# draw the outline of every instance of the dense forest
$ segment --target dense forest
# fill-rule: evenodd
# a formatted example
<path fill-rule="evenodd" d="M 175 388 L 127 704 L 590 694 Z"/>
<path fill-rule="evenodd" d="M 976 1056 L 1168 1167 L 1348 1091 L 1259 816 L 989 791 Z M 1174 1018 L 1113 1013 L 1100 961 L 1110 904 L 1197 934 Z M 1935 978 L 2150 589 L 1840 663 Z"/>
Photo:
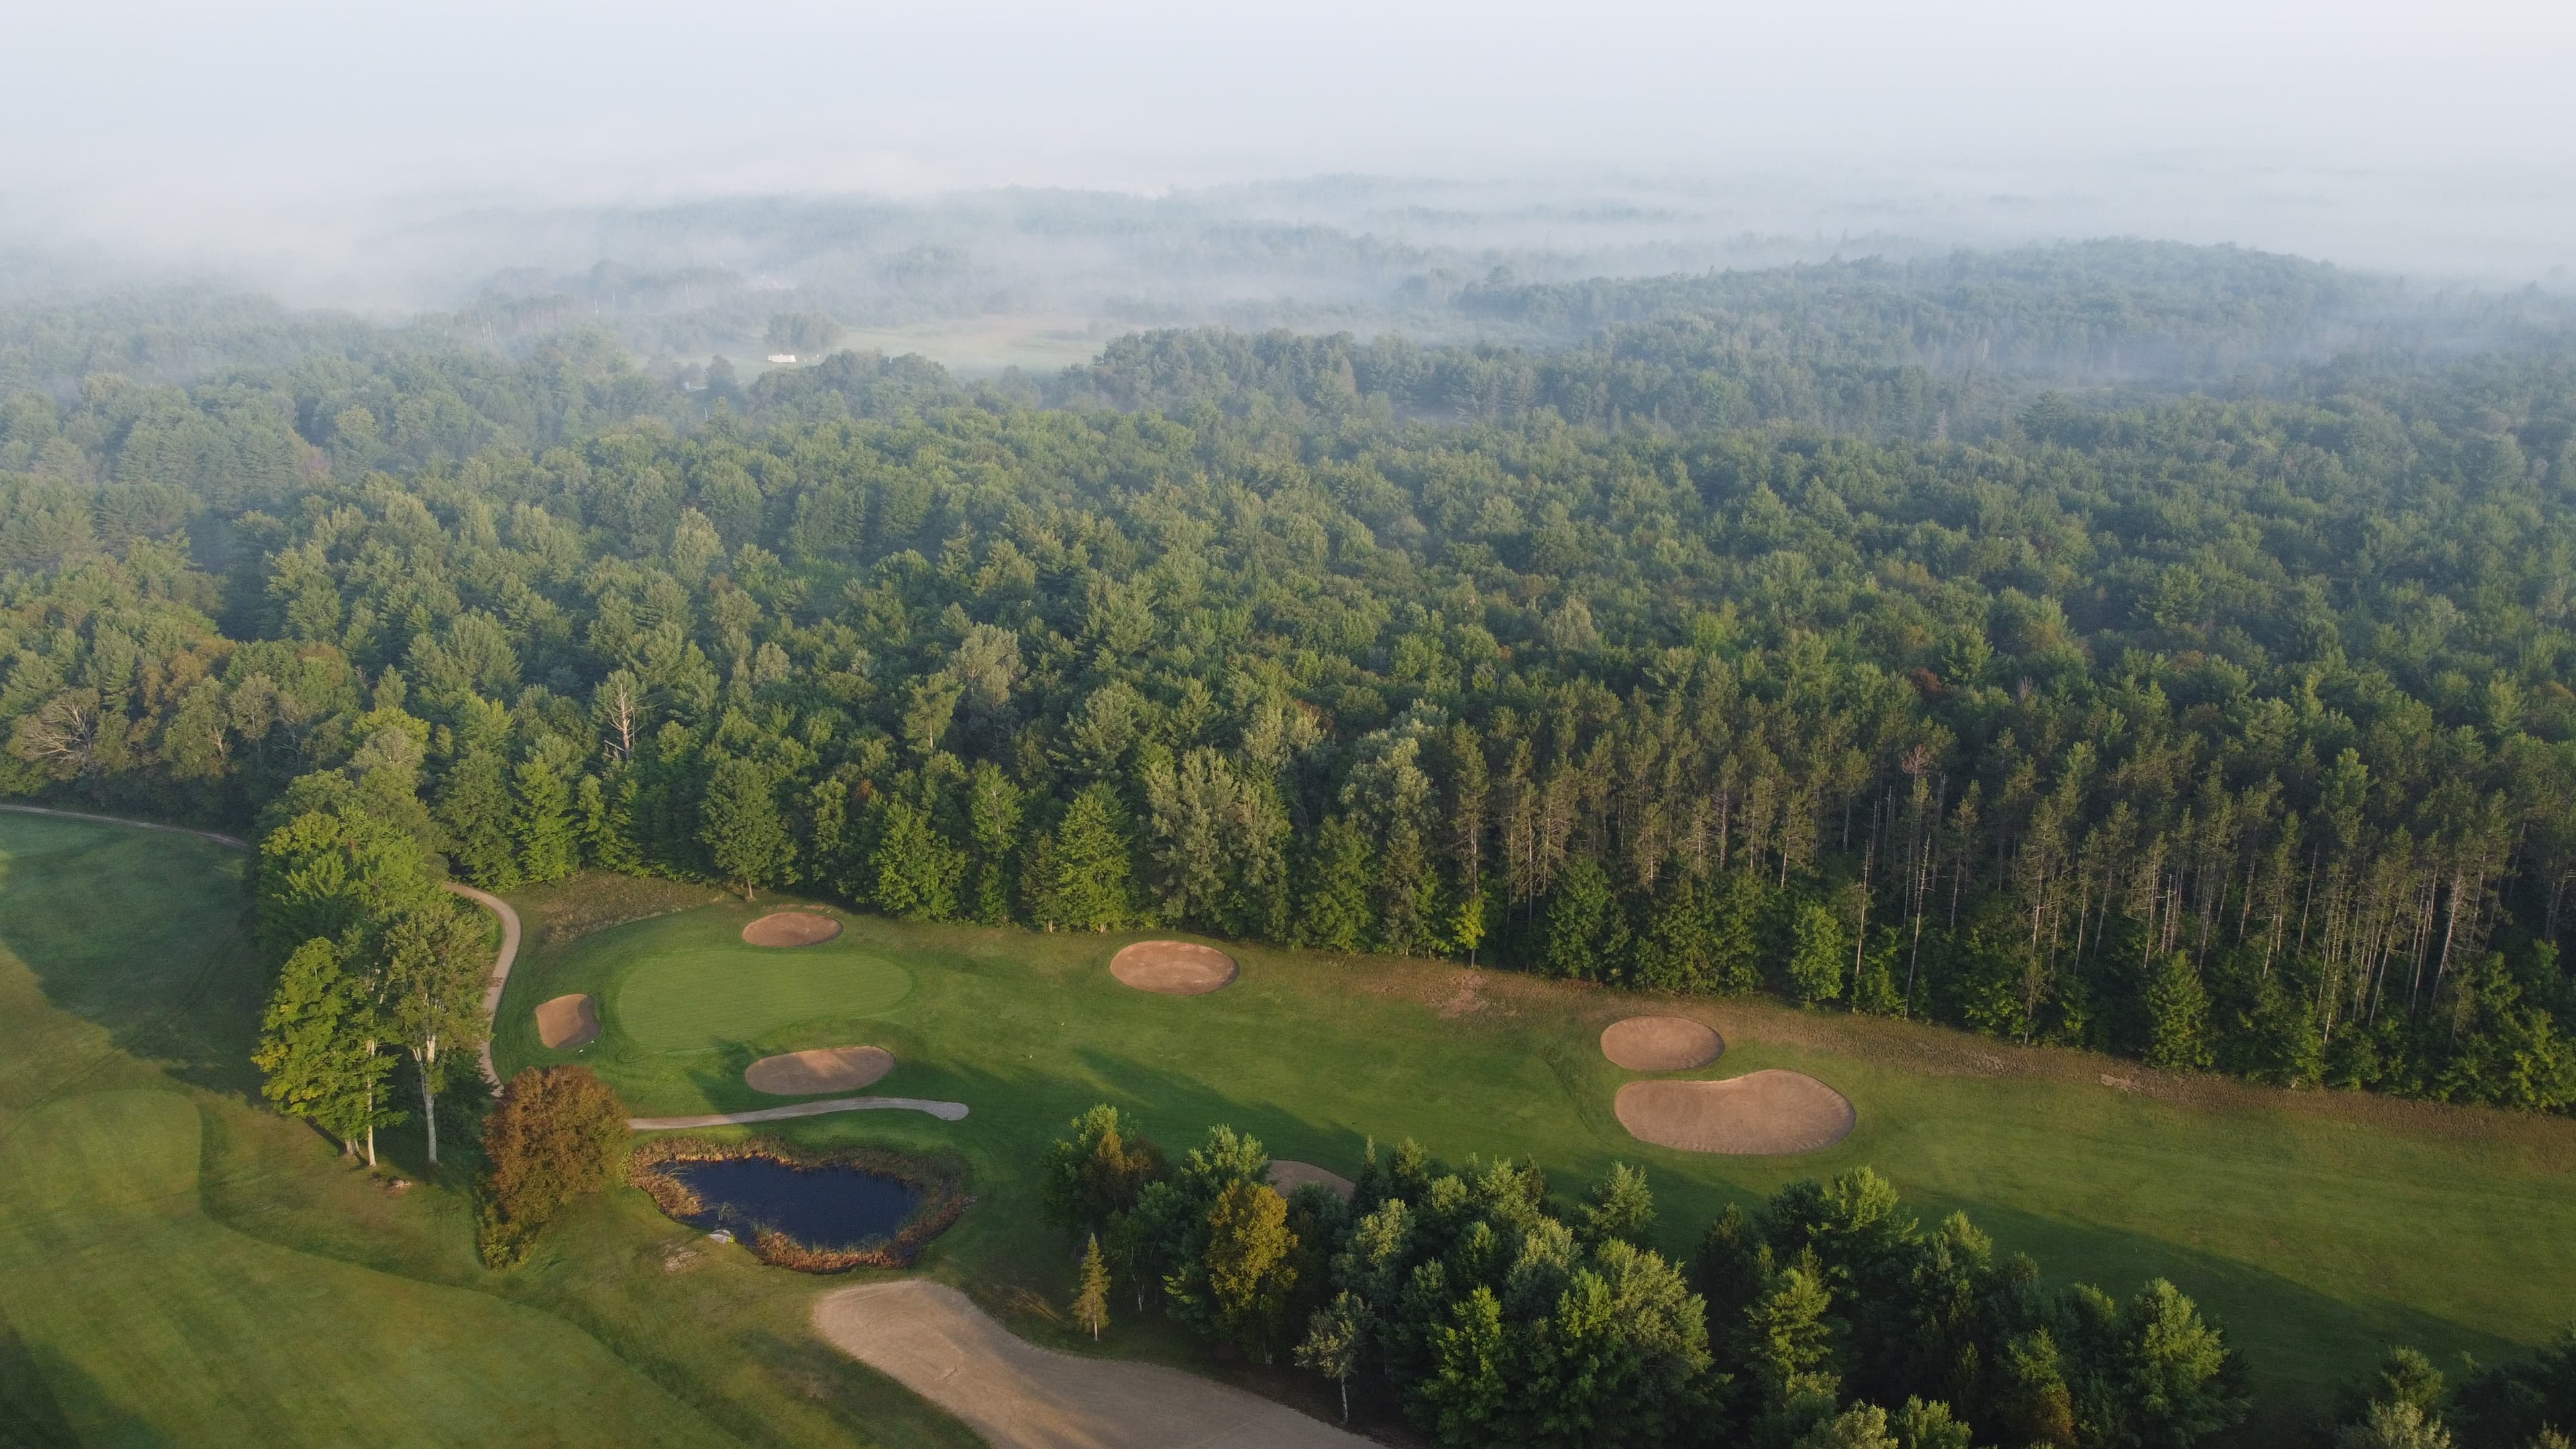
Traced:
<path fill-rule="evenodd" d="M 2575 1000 L 2559 955 L 2576 863 L 2576 695 L 2570 695 L 2576 361 L 2548 341 L 2452 360 L 2390 347 L 2329 357 L 2228 397 L 2039 391 L 1985 436 L 1822 425 L 1805 402 L 1755 399 L 1686 426 L 1613 410 L 1414 408 L 1396 367 L 1576 369 L 1589 354 L 1162 333 L 1058 378 L 965 383 L 920 360 L 850 355 L 754 381 L 648 376 L 596 337 L 511 353 L 348 345 L 174 385 L 103 372 L 0 402 L 0 790 L 246 826 L 303 778 L 382 776 L 427 867 L 497 888 L 590 865 L 819 892 L 895 915 L 1101 930 L 1154 923 L 1323 950 L 1429 954 L 1678 992 L 1774 991 L 1821 1008 L 1921 1016 L 2016 1040 L 2095 1046 L 2166 1066 L 2553 1111 L 2576 1102 Z M 2184 279 L 2224 277 L 2256 298 L 2137 280 L 2147 250 L 1924 284 L 2027 356 L 1991 386 L 2065 369 L 2096 293 L 2142 296 L 2120 334 L 2216 349 L 2342 295 L 2323 270 L 2223 253 Z M 1622 288 L 1692 296 L 1714 327 L 1751 287 L 1678 280 L 1517 302 L 1619 321 Z M 1926 398 L 1985 377 L 1924 341 Z"/>

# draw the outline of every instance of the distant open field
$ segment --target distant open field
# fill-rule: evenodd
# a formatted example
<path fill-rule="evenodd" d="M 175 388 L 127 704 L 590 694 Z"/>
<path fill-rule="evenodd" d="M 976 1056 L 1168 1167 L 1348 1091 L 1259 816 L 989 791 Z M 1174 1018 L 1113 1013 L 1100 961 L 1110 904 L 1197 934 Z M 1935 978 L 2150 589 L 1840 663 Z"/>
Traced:
<path fill-rule="evenodd" d="M 1072 1265 L 1038 1219 L 1028 1164 L 1071 1114 L 1099 1099 L 1122 1103 L 1174 1148 L 1218 1120 L 1252 1130 L 1276 1153 L 1350 1173 L 1366 1140 L 1414 1136 L 1444 1155 L 1530 1153 L 1569 1191 L 1616 1159 L 1646 1167 L 1676 1252 L 1717 1212 L 1796 1177 L 1872 1164 L 1928 1216 L 1959 1207 L 2051 1273 L 2124 1290 L 2153 1273 L 2173 1277 L 2231 1330 L 2279 1413 L 2308 1404 L 2394 1339 L 2491 1358 L 2539 1340 L 2576 1304 L 2575 1123 L 2161 1078 L 2107 1058 L 2009 1048 L 1935 1029 L 1755 1004 L 1652 1001 L 1439 963 L 1240 950 L 1241 979 L 1209 996 L 1156 996 L 1119 985 L 1107 964 L 1125 938 L 910 926 L 855 915 L 833 944 L 765 954 L 900 967 L 908 994 L 763 998 L 730 1027 L 745 1039 L 694 1052 L 631 1035 L 624 994 L 661 962 L 701 959 L 720 998 L 746 922 L 768 911 L 669 883 L 591 878 L 515 897 L 530 933 L 500 1015 L 499 1065 L 588 1061 L 642 1113 L 681 1114 L 776 1104 L 741 1083 L 741 1068 L 771 1052 L 847 1044 L 882 1045 L 898 1063 L 871 1091 L 971 1103 L 964 1122 L 884 1111 L 771 1125 L 801 1143 L 861 1142 L 964 1153 L 978 1203 L 922 1262 L 1024 1335 L 1054 1348 L 1174 1361 L 1323 1407 L 1311 1384 L 1224 1364 L 1158 1326 L 1121 1323 L 1097 1351 L 1061 1319 Z M 0 1411 L 58 1442 L 972 1444 L 962 1426 L 816 1339 L 809 1317 L 822 1284 L 707 1245 L 625 1191 L 582 1205 L 517 1274 L 478 1268 L 463 1196 L 436 1180 L 394 1195 L 384 1177 L 420 1178 L 414 1140 L 397 1133 L 381 1175 L 346 1165 L 326 1141 L 259 1108 L 246 1060 L 262 987 L 241 930 L 240 856 L 205 841 L 0 814 Z M 1696 1077 L 1781 1067 L 1809 1072 L 1851 1097 L 1858 1126 L 1839 1146 L 1788 1160 L 1704 1158 L 1635 1143 L 1611 1113 L 1624 1073 L 1600 1056 L 1600 1028 L 1642 1006 L 1702 1017 L 1725 1033 L 1730 1049 Z M 580 1053 L 548 1053 L 535 1039 L 534 1005 L 572 991 L 598 996 L 604 1036 Z"/>

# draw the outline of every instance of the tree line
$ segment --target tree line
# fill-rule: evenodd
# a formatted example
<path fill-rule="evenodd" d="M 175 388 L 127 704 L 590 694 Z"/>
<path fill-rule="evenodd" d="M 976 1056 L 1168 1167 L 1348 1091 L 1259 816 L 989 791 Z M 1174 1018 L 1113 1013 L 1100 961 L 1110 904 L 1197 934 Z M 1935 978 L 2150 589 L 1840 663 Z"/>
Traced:
<path fill-rule="evenodd" d="M 2002 1257 L 1962 1213 L 1926 1231 L 1883 1180 L 1863 1168 L 1827 1183 L 1795 1182 L 1750 1214 L 1729 1208 L 1685 1265 L 1655 1252 L 1656 1211 L 1643 1174 L 1618 1164 L 1575 1203 L 1558 1199 L 1536 1164 L 1502 1159 L 1447 1166 L 1408 1141 L 1381 1161 L 1373 1147 L 1348 1202 L 1320 1183 L 1277 1192 L 1262 1145 L 1221 1125 L 1175 1162 L 1111 1105 L 1078 1117 L 1042 1165 L 1048 1213 L 1086 1246 L 1075 1314 L 1095 1335 L 1133 1301 L 1259 1362 L 1292 1362 L 1335 1383 L 1343 1407 L 1397 1415 L 1440 1446 L 1745 1444 L 1793 1449 L 1967 1449 L 1973 1444 L 2179 1448 L 2220 1438 L 2245 1417 L 2241 1365 L 2187 1297 L 2159 1279 L 2122 1302 L 2090 1288 L 2048 1289 L 2027 1257 Z"/>

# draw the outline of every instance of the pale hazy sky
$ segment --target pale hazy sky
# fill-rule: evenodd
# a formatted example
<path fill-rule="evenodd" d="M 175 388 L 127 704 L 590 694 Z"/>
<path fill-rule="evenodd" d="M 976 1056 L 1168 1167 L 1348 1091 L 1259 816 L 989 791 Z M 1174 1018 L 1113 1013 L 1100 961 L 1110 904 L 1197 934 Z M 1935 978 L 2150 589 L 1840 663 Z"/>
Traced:
<path fill-rule="evenodd" d="M 0 202 L 28 217 L 183 219 L 434 191 L 449 199 L 641 199 L 720 191 L 862 188 L 913 191 L 1008 183 L 1158 187 L 1322 170 L 1566 177 L 1603 171 L 1718 176 L 1749 171 L 1952 177 L 1973 191 L 1989 173 L 2082 177 L 2093 167 L 2162 166 L 2166 191 L 2136 201 L 2150 232 L 2163 207 L 2223 211 L 2222 186 L 2196 197 L 2192 178 L 2284 166 L 2350 205 L 2395 194 L 2374 177 L 2407 171 L 2405 211 L 2476 197 L 2453 231 L 2557 231 L 2576 201 L 2576 4 L 2568 0 L 1952 0 L 1823 0 L 1774 4 L 1411 0 L 806 3 L 802 0 L 403 0 L 369 5 L 339 0 L 10 0 L 11 76 L 0 90 Z"/>
<path fill-rule="evenodd" d="M 1772 157 L 2228 149 L 2326 161 L 2566 163 L 2576 146 L 2576 5 L 2563 0 L 2052 0 L 1831 0 L 1771 4 L 1408 0 L 831 4 L 781 0 L 463 0 L 357 5 L 341 0 L 97 0 L 20 4 L 7 27 L 18 59 L 0 101 L 9 175 L 46 174 L 45 155 L 120 156 L 147 169 L 213 152 L 285 167 L 301 157 L 371 155 L 379 166 L 635 164 L 658 153 L 701 165 L 710 142 L 772 141 L 787 159 L 833 170 L 971 164 L 981 180 L 1162 182 L 1240 167 L 1385 170 L 1519 162 L 1733 167 Z"/>

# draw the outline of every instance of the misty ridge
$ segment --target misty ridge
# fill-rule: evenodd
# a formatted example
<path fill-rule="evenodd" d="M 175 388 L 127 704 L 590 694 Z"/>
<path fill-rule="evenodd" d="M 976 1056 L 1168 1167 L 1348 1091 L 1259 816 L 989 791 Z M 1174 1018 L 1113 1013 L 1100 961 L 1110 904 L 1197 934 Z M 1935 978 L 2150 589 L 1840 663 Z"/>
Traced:
<path fill-rule="evenodd" d="M 145 401 L 266 437 L 267 473 L 301 445 L 369 467 L 392 455 L 423 465 L 497 443 L 540 449 L 621 417 L 656 416 L 685 429 L 715 409 L 813 419 L 969 403 L 1341 419 L 1505 422 L 1544 417 L 1571 425 L 1685 431 L 1781 424 L 1888 438 L 1977 439 L 2014 429 L 2035 405 L 2099 412 L 2180 394 L 2320 397 L 2478 358 L 2561 359 L 2576 331 L 2576 298 L 2537 287 L 2403 277 L 2246 248 L 2137 240 L 2042 241 L 1968 248 L 1920 236 L 1743 230 L 1762 209 L 1675 185 L 1529 186 L 1343 176 L 1146 195 L 1020 188 L 922 199 L 786 196 L 631 207 L 487 208 L 384 223 L 364 293 L 428 296 L 439 304 L 406 311 L 294 306 L 230 274 L 120 265 L 37 241 L 0 255 L 0 392 L 69 403 L 125 389 L 124 415 Z M 584 401 L 532 415 L 519 378 L 581 376 Z"/>

